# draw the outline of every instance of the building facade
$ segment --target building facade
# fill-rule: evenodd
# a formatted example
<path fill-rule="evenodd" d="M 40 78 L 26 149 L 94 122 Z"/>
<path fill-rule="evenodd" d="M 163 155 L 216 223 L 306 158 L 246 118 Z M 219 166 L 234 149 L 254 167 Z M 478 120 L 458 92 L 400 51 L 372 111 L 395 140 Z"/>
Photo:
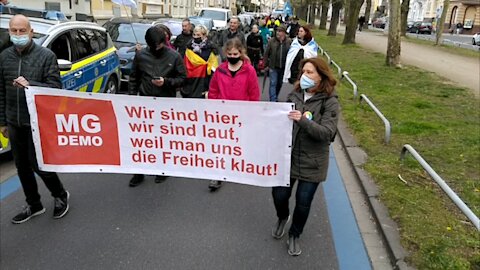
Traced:
<path fill-rule="evenodd" d="M 454 30 L 457 24 L 461 24 L 463 34 L 472 34 L 480 32 L 480 2 L 477 0 L 452 0 L 448 9 L 447 14 L 445 21 L 444 30 L 449 31 Z"/>

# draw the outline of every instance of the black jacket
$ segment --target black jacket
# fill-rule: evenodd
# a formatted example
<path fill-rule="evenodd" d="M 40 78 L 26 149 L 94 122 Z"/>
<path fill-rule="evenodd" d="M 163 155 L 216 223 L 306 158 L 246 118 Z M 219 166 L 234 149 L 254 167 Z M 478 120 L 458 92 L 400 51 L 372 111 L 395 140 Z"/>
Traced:
<path fill-rule="evenodd" d="M 18 88 L 13 86 L 13 80 L 22 75 L 32 86 L 39 86 L 55 88 L 61 88 L 62 86 L 56 55 L 50 50 L 31 42 L 26 49 L 19 53 L 14 46 L 10 46 L 0 54 L 0 126 L 4 126 L 8 124 L 19 126 L 30 126 L 30 118 L 26 102 L 25 92 L 25 88 Z"/>
<path fill-rule="evenodd" d="M 296 37 L 297 37 L 298 31 L 300 27 L 300 24 L 298 23 L 291 23 L 289 27 L 290 28 L 289 31 L 289 37 L 292 39 Z"/>
<path fill-rule="evenodd" d="M 339 114 L 339 104 L 335 92 L 330 96 L 323 92 L 317 93 L 312 97 L 304 102 L 304 90 L 297 91 L 293 90 L 288 96 L 287 101 L 295 103 L 295 108 L 303 113 L 301 120 L 294 122 L 294 126 L 292 136 L 292 141 L 293 145 L 291 159 L 291 178 L 299 179 L 305 181 L 318 183 L 326 180 L 329 158 L 329 146 L 336 133 Z M 311 120 L 304 116 L 306 112 L 310 112 L 312 116 Z"/>
<path fill-rule="evenodd" d="M 192 33 L 191 33 L 188 35 L 182 32 L 181 34 L 177 36 L 174 42 L 174 46 L 177 50 L 183 59 L 184 55 L 185 57 L 185 52 L 188 44 L 191 42 L 192 38 Z"/>
<path fill-rule="evenodd" d="M 151 53 L 149 46 L 136 54 L 133 62 L 132 69 L 129 79 L 129 95 L 135 95 L 139 94 L 142 96 L 175 97 L 177 88 L 182 86 L 186 77 L 186 70 L 182 59 L 178 53 L 170 48 L 164 47 L 160 55 L 156 56 Z M 164 85 L 160 87 L 155 86 L 151 81 L 159 77 L 163 77 L 165 81 Z"/>

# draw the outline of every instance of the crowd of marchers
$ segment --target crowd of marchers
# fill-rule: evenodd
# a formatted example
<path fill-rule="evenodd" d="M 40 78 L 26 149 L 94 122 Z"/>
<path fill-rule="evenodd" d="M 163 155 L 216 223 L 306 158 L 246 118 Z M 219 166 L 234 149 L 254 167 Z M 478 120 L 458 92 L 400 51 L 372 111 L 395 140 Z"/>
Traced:
<path fill-rule="evenodd" d="M 210 40 L 207 28 L 201 25 L 193 27 L 187 18 L 182 23 L 182 33 L 171 43 L 169 29 L 161 25 L 152 26 L 145 34 L 146 47 L 137 47 L 128 84 L 128 95 L 134 95 L 176 98 L 179 91 L 183 98 L 260 101 L 261 93 L 257 76 L 269 76 L 269 101 L 277 102 L 283 82 L 293 84 L 293 89 L 287 96 L 286 102 L 295 103 L 295 108 L 284 116 L 293 121 L 290 183 L 289 187 L 272 187 L 272 195 L 277 218 L 271 233 L 275 239 L 283 238 L 288 222 L 292 219 L 288 234 L 288 255 L 297 256 L 301 253 L 299 238 L 308 219 L 311 204 L 319 184 L 326 181 L 329 157 L 329 146 L 335 136 L 339 111 L 339 107 L 335 90 L 336 80 L 326 62 L 317 56 L 318 47 L 308 27 L 299 25 L 297 17 L 283 19 L 270 17 L 260 18 L 253 22 L 246 37 L 239 28 L 241 24 L 238 17 L 232 17 L 226 30 L 219 33 L 214 40 Z M 26 197 L 27 206 L 11 220 L 14 224 L 20 224 L 47 211 L 40 201 L 35 173 L 42 179 L 54 198 L 54 218 L 63 218 L 69 210 L 69 194 L 56 173 L 42 171 L 38 168 L 25 96 L 29 86 L 42 86 L 61 89 L 60 75 L 56 57 L 49 49 L 37 45 L 32 41 L 33 33 L 28 18 L 22 15 L 14 15 L 9 24 L 10 41 L 13 45 L 0 53 L 0 132 L 11 141 L 12 151 L 20 180 Z M 145 174 L 135 174 L 128 184 L 134 188 L 144 181 Z M 289 207 L 289 200 L 296 183 L 295 207 L 291 215 Z M 223 186 L 221 181 L 210 181 L 208 187 L 213 191 L 217 191 Z M 155 183 L 163 183 L 168 176 L 155 176 Z"/>

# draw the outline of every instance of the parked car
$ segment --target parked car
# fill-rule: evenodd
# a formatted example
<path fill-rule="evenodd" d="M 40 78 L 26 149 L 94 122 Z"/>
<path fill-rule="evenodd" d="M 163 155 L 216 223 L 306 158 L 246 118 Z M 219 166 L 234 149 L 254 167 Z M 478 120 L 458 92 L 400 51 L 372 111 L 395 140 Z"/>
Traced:
<path fill-rule="evenodd" d="M 87 92 L 93 92 L 116 93 L 119 87 L 120 78 L 119 63 L 119 59 L 116 53 L 116 49 L 106 29 L 96 24 L 88 22 L 61 22 L 36 18 L 29 18 L 31 26 L 34 31 L 33 36 L 33 41 L 37 44 L 50 49 L 55 53 L 58 61 L 63 89 Z M 9 22 L 13 15 L 0 14 L 0 34 L 4 35 L 8 33 L 8 28 Z M 0 153 L 8 151 L 8 140 L 0 136 Z"/>
<path fill-rule="evenodd" d="M 480 46 L 480 32 L 478 32 L 474 34 L 472 38 L 472 43 L 473 45 L 477 45 Z"/>
<path fill-rule="evenodd" d="M 118 57 L 115 53 L 116 49 L 106 29 L 94 23 L 73 21 L 63 22 L 34 18 L 29 18 L 34 33 L 33 38 L 34 42 L 53 51 L 56 55 L 59 62 L 61 72 L 62 84 L 64 89 L 90 92 L 97 92 L 116 93 L 118 89 L 120 76 L 119 71 L 119 61 Z M 13 15 L 8 15 L 2 14 L 0 17 L 0 31 L 8 32 L 9 21 Z"/>
<path fill-rule="evenodd" d="M 107 30 L 111 37 L 116 48 L 120 63 L 121 77 L 121 85 L 120 89 L 122 93 L 128 91 L 128 82 L 131 71 L 137 43 L 143 46 L 146 46 L 145 35 L 146 31 L 156 23 L 153 21 L 136 19 L 116 18 L 112 18 L 103 25 Z"/>
<path fill-rule="evenodd" d="M 422 23 L 418 26 L 416 34 L 431 34 L 432 32 L 432 23 L 430 22 L 420 22 Z"/>
<path fill-rule="evenodd" d="M 214 24 L 214 28 L 219 31 L 227 28 L 227 23 L 231 17 L 233 15 L 232 14 L 231 10 L 227 9 L 217 8 L 203 8 L 198 12 L 198 17 L 209 18 L 213 20 Z"/>

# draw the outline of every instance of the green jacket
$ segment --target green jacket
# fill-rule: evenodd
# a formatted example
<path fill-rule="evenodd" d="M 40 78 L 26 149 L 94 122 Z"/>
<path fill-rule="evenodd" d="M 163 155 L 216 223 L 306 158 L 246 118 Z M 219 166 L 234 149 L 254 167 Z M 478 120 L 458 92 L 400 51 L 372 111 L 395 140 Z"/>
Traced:
<path fill-rule="evenodd" d="M 280 42 L 276 37 L 270 39 L 266 48 L 264 56 L 265 66 L 274 69 L 284 69 L 285 67 L 286 57 L 291 44 L 291 40 L 287 37 L 284 42 Z"/>
<path fill-rule="evenodd" d="M 326 180 L 329 158 L 329 146 L 336 133 L 339 113 L 339 104 L 335 92 L 330 96 L 323 92 L 317 93 L 312 97 L 304 102 L 304 90 L 297 91 L 293 90 L 288 96 L 287 101 L 295 103 L 295 108 L 303 113 L 302 119 L 294 123 L 292 138 L 291 170 L 290 175 L 293 178 L 305 181 L 318 183 Z M 313 116 L 311 120 L 305 116 L 305 112 L 310 112 Z"/>

